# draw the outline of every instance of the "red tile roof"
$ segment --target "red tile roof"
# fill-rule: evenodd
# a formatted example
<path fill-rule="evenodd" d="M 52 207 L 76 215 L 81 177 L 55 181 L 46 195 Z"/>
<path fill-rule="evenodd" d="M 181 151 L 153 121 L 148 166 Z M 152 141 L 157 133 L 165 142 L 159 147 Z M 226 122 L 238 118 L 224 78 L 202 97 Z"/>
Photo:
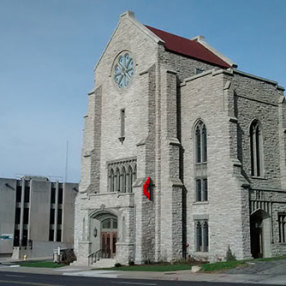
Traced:
<path fill-rule="evenodd" d="M 167 32 L 145 25 L 145 26 L 165 42 L 165 49 L 169 51 L 195 59 L 196 59 L 224 68 L 228 68 L 231 66 L 201 44 L 193 40 L 187 39 Z"/>

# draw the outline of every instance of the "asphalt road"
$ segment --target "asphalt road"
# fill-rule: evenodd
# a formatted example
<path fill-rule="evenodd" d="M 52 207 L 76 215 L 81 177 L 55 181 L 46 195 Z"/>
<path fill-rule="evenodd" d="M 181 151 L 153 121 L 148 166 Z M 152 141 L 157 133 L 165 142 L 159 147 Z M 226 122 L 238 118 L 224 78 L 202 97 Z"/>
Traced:
<path fill-rule="evenodd" d="M 205 282 L 177 281 L 155 280 L 114 279 L 107 278 L 85 277 L 76 277 L 55 275 L 33 274 L 26 273 L 8 272 L 0 272 L 0 286 L 24 286 L 22 285 L 34 286 L 92 286 L 141 286 L 139 285 L 146 286 L 189 286 L 239 286 L 253 286 L 254 284 L 226 283 L 218 282 L 220 283 Z M 263 284 L 265 286 L 269 286 L 271 285 Z"/>

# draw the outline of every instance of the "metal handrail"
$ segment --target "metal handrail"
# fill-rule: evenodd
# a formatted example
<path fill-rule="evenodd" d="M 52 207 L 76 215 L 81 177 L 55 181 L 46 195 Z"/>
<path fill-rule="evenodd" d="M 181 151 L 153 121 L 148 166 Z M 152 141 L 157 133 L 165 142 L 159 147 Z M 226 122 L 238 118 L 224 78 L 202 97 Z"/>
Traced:
<path fill-rule="evenodd" d="M 90 265 L 97 262 L 99 259 L 100 261 L 101 255 L 102 250 L 101 249 L 97 250 L 97 251 L 90 254 L 89 253 L 88 260 L 89 265 Z"/>

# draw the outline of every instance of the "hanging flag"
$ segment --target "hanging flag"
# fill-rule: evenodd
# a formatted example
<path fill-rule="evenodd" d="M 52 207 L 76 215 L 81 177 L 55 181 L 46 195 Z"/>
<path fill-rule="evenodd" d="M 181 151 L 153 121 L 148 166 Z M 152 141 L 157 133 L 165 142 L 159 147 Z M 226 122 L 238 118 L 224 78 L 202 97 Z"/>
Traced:
<path fill-rule="evenodd" d="M 143 187 L 143 193 L 150 201 L 151 199 L 151 179 L 149 176 L 148 178 L 144 184 Z"/>

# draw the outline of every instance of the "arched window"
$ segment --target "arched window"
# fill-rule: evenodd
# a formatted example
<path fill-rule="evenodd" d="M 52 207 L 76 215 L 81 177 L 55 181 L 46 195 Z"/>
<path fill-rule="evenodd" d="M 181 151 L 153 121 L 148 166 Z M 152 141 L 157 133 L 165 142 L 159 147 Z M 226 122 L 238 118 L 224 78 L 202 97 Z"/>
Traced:
<path fill-rule="evenodd" d="M 115 180 L 115 191 L 118 192 L 120 191 L 120 172 L 118 168 L 116 169 Z"/>
<path fill-rule="evenodd" d="M 250 142 L 251 162 L 251 175 L 254 176 L 263 176 L 263 142 L 261 126 L 260 122 L 258 120 L 254 120 L 251 125 L 250 128 Z"/>
<path fill-rule="evenodd" d="M 109 190 L 110 192 L 114 192 L 114 173 L 113 169 L 111 169 L 109 175 Z"/>
<path fill-rule="evenodd" d="M 206 220 L 203 225 L 203 250 L 204 252 L 208 252 L 208 244 L 209 246 L 208 237 L 208 223 Z"/>
<path fill-rule="evenodd" d="M 132 191 L 132 186 L 133 182 L 132 177 L 133 179 L 133 173 L 132 168 L 130 165 L 128 168 L 127 184 L 127 190 L 130 194 Z"/>
<path fill-rule="evenodd" d="M 208 252 L 209 242 L 208 235 L 209 231 L 208 226 L 208 221 L 206 220 L 198 220 L 200 221 L 196 221 L 196 251 L 201 252 Z"/>
<path fill-rule="evenodd" d="M 121 192 L 125 193 L 126 191 L 126 174 L 125 167 L 122 168 L 121 179 Z"/>
<path fill-rule="evenodd" d="M 207 161 L 207 130 L 205 124 L 201 121 L 200 121 L 196 124 L 195 131 L 195 141 L 196 159 L 196 163 L 203 163 Z"/>
<path fill-rule="evenodd" d="M 198 252 L 202 251 L 202 226 L 200 222 L 198 221 L 196 225 L 196 251 L 200 251 Z"/>

